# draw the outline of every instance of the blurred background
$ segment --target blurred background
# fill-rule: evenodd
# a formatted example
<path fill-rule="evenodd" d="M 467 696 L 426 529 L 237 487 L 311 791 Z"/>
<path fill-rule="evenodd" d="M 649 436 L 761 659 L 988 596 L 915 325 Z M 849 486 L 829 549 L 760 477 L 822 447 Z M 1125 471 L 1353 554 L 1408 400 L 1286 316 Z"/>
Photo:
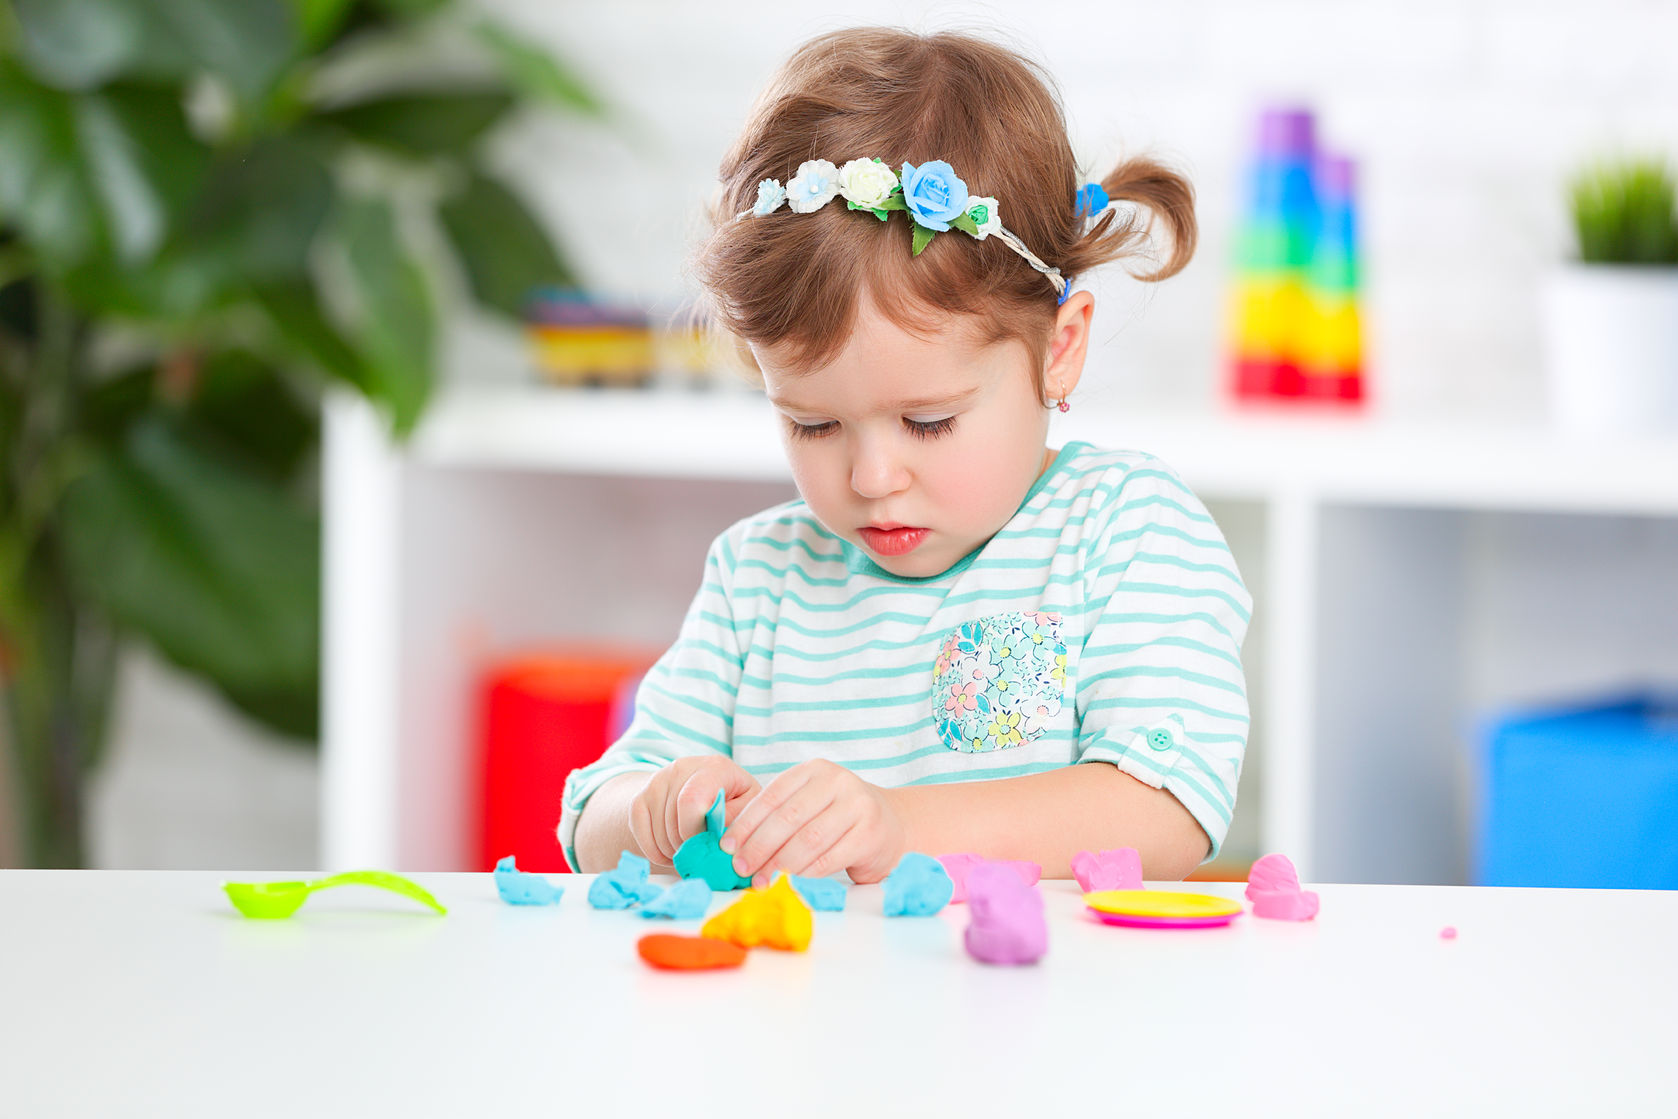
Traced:
<path fill-rule="evenodd" d="M 645 664 L 673 637 L 715 532 L 793 493 L 765 408 L 682 316 L 695 290 L 685 270 L 725 150 L 770 72 L 808 36 L 860 23 L 974 31 L 1015 45 L 1059 83 L 1075 151 L 1092 180 L 1128 154 L 1150 152 L 1177 166 L 1196 187 L 1202 242 L 1188 270 L 1158 286 L 1114 270 L 1079 279 L 1097 294 L 1096 341 L 1082 385 L 1053 435 L 1157 452 L 1207 498 L 1258 601 L 1246 653 L 1255 725 L 1222 876 L 1280 849 L 1314 880 L 1678 887 L 1678 296 L 1670 170 L 1678 153 L 1678 2 L 1376 2 L 683 4 L 673 0 L 255 0 L 237 5 L 13 0 L 0 21 L 0 348 L 6 476 L 0 542 L 0 677 L 5 683 L 0 866 L 477 869 L 516 849 L 522 869 L 556 869 L 557 780 L 607 741 Z"/>

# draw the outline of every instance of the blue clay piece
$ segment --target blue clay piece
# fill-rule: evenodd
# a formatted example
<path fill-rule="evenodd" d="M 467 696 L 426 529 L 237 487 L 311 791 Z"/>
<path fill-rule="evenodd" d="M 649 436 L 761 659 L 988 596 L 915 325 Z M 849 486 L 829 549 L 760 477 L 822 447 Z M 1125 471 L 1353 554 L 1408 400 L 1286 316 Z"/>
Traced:
<path fill-rule="evenodd" d="M 555 886 L 547 879 L 539 875 L 519 871 L 516 867 L 515 856 L 510 855 L 498 861 L 492 876 L 502 901 L 512 905 L 537 906 L 557 904 L 563 895 L 563 888 Z"/>
<path fill-rule="evenodd" d="M 750 879 L 739 876 L 733 869 L 733 857 L 720 849 L 720 839 L 725 827 L 724 816 L 724 793 L 719 791 L 713 804 L 706 814 L 706 830 L 689 837 L 677 851 L 673 861 L 674 869 L 684 879 L 702 879 L 712 890 L 729 891 L 746 888 L 751 884 Z"/>
<path fill-rule="evenodd" d="M 954 891 L 953 881 L 938 860 L 920 853 L 910 853 L 905 855 L 884 883 L 884 912 L 886 916 L 932 916 L 950 902 Z"/>
<path fill-rule="evenodd" d="M 710 886 L 700 879 L 689 879 L 677 883 L 664 890 L 658 897 L 646 903 L 640 914 L 645 918 L 691 919 L 703 917 L 710 904 L 712 893 Z"/>
<path fill-rule="evenodd" d="M 846 899 L 846 888 L 843 883 L 827 878 L 812 878 L 796 876 L 790 876 L 793 887 L 813 910 L 835 912 L 844 910 Z"/>
<path fill-rule="evenodd" d="M 648 881 L 650 866 L 647 860 L 628 851 L 623 851 L 616 869 L 599 875 L 590 886 L 588 900 L 596 909 L 625 909 L 656 897 L 662 892 L 661 887 Z"/>

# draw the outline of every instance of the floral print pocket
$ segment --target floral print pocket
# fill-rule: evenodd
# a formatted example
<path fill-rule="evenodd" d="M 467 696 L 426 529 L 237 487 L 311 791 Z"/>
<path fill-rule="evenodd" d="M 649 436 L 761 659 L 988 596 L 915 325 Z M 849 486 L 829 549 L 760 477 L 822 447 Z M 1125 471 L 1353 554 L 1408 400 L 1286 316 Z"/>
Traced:
<path fill-rule="evenodd" d="M 1062 617 L 1056 613 L 1012 612 L 967 622 L 950 633 L 940 647 L 932 679 L 932 716 L 941 740 L 949 749 L 965 752 L 987 752 L 1016 746 L 1038 739 L 1061 710 L 1067 677 L 1067 648 L 1062 638 Z"/>

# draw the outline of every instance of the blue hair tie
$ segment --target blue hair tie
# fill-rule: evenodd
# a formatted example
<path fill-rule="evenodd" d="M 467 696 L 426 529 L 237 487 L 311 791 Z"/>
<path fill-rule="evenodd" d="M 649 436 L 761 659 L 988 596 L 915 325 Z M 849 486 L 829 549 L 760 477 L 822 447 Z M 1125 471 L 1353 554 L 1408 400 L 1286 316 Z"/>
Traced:
<path fill-rule="evenodd" d="M 1084 185 L 1075 195 L 1075 216 L 1080 219 L 1090 219 L 1099 215 L 1110 203 L 1109 195 L 1100 184 L 1092 182 Z"/>

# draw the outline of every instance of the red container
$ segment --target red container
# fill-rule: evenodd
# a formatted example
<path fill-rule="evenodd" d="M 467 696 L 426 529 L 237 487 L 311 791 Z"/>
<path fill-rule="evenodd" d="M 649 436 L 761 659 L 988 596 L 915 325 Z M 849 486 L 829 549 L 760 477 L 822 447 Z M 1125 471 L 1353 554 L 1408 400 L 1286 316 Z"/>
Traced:
<path fill-rule="evenodd" d="M 564 782 L 572 770 L 597 760 L 620 728 L 616 714 L 629 697 L 628 691 L 657 657 L 652 653 L 578 649 L 527 656 L 498 665 L 486 677 L 483 690 L 482 753 L 478 869 L 489 871 L 500 858 L 514 854 L 519 870 L 543 873 L 563 872 L 568 869 L 556 836 Z"/>

